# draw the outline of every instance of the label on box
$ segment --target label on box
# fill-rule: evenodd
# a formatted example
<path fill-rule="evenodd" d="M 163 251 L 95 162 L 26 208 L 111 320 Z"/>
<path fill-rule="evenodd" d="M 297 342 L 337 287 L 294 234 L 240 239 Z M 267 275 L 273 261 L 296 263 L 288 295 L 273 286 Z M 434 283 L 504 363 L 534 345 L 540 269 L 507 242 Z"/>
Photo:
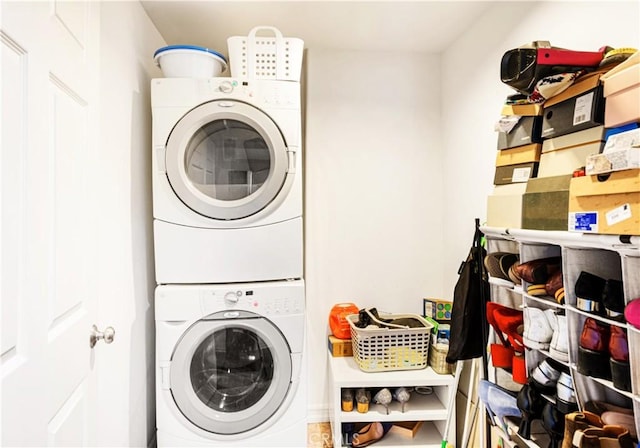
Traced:
<path fill-rule="evenodd" d="M 588 122 L 590 118 L 594 96 L 594 92 L 591 92 L 576 99 L 573 120 L 573 126 L 583 123 Z"/>
<path fill-rule="evenodd" d="M 513 170 L 512 178 L 512 182 L 514 183 L 519 182 L 527 182 L 531 175 L 531 167 L 528 167 L 524 168 L 517 168 Z"/>
<path fill-rule="evenodd" d="M 598 232 L 598 212 L 570 212 L 568 222 L 568 230 L 572 231 L 593 232 Z"/>
<path fill-rule="evenodd" d="M 630 204 L 626 203 L 621 206 L 607 212 L 605 216 L 606 216 L 607 225 L 612 226 L 623 221 L 632 217 Z"/>

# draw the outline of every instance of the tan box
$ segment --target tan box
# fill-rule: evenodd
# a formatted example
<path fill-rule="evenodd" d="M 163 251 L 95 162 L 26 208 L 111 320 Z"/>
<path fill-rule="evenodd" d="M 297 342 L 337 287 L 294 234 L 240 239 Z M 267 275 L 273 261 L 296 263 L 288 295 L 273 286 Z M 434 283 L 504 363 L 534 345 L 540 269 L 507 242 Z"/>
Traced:
<path fill-rule="evenodd" d="M 540 159 L 542 145 L 538 143 L 532 143 L 534 144 L 525 145 L 513 148 L 498 150 L 496 160 L 496 166 L 502 166 L 513 165 L 530 162 L 538 162 Z"/>
<path fill-rule="evenodd" d="M 591 155 L 600 153 L 604 145 L 605 133 L 604 125 L 603 125 L 545 140 L 542 146 L 542 152 L 537 177 L 547 177 L 571 174 L 577 169 L 585 166 L 587 158 Z"/>
<path fill-rule="evenodd" d="M 563 175 L 550 177 L 530 179 L 527 183 L 526 191 L 523 197 L 522 216 L 522 229 L 548 230 L 561 230 L 566 231 L 568 225 L 567 220 L 568 214 L 569 192 L 571 175 Z"/>
<path fill-rule="evenodd" d="M 536 176 L 538 167 L 538 162 L 529 162 L 512 165 L 500 166 L 496 167 L 494 179 L 494 185 L 503 185 L 507 184 L 527 182 L 528 179 Z"/>
<path fill-rule="evenodd" d="M 586 92 L 595 88 L 601 84 L 600 78 L 610 69 L 606 68 L 604 69 L 600 69 L 596 71 L 582 75 L 570 86 L 565 90 L 547 100 L 543 104 L 543 108 L 545 109 Z"/>
<path fill-rule="evenodd" d="M 640 169 L 619 171 L 606 175 L 596 175 L 571 178 L 570 189 L 568 230 L 589 233 L 624 235 L 640 235 Z"/>
<path fill-rule="evenodd" d="M 532 103 L 530 104 L 515 104 L 511 105 L 505 104 L 503 106 L 501 114 L 506 116 L 510 116 L 514 115 L 519 116 L 537 116 L 542 115 L 543 111 L 542 104 L 536 103 Z"/>
<path fill-rule="evenodd" d="M 422 421 L 408 421 L 406 422 L 393 422 L 393 423 L 389 431 L 391 433 L 397 434 L 409 438 L 414 438 L 420 429 L 424 422 Z"/>
<path fill-rule="evenodd" d="M 640 121 L 640 62 L 618 71 L 603 80 L 603 94 L 606 99 L 605 110 L 604 123 L 606 127 L 615 127 L 634 122 Z"/>
<path fill-rule="evenodd" d="M 505 185 L 495 186 L 492 194 L 487 197 L 487 226 L 494 227 L 513 228 L 517 229 L 522 228 L 522 206 L 523 196 L 526 190 L 527 185 L 525 182 Z"/>
<path fill-rule="evenodd" d="M 337 357 L 349 357 L 353 356 L 352 343 L 352 339 L 339 339 L 332 335 L 328 335 L 328 349 L 332 356 Z"/>

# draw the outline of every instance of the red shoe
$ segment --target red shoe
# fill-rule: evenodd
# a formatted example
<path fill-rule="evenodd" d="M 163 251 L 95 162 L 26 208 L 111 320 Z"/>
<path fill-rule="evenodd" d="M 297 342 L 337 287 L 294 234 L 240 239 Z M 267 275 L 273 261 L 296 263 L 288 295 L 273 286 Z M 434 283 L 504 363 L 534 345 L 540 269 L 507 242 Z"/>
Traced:
<path fill-rule="evenodd" d="M 580 343 L 578 349 L 578 358 L 577 365 L 578 371 L 584 375 L 589 376 L 606 379 L 611 379 L 611 373 L 609 363 L 609 353 L 610 325 L 599 322 L 595 318 L 588 317 L 585 320 L 580 339 Z"/>
<path fill-rule="evenodd" d="M 613 385 L 619 389 L 631 392 L 631 379 L 627 335 L 624 329 L 613 324 L 610 328 L 610 337 L 608 349 L 611 356 L 610 363 Z"/>

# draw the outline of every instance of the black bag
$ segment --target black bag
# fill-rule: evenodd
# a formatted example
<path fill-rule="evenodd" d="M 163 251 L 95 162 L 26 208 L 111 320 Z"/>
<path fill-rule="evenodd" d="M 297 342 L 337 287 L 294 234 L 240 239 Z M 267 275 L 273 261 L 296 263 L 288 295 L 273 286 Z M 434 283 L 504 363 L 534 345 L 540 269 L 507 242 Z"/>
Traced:
<path fill-rule="evenodd" d="M 481 357 L 485 353 L 488 334 L 488 328 L 485 317 L 486 302 L 489 297 L 489 285 L 484 274 L 483 263 L 486 252 L 479 243 L 480 231 L 476 229 L 475 241 L 479 242 L 471 248 L 466 261 L 462 263 L 458 272 L 459 278 L 455 286 L 454 290 L 450 329 L 450 340 L 448 353 L 446 359 L 446 363 L 453 363 L 459 360 L 471 359 Z"/>

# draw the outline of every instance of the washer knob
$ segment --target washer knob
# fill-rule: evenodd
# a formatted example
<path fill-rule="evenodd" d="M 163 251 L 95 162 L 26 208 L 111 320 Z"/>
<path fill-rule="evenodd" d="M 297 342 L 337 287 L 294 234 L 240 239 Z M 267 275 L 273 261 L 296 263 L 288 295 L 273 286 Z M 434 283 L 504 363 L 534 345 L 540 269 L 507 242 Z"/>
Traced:
<path fill-rule="evenodd" d="M 241 292 L 239 291 L 237 292 L 229 292 L 225 294 L 224 299 L 226 302 L 233 303 L 238 303 Z"/>
<path fill-rule="evenodd" d="M 229 81 L 222 81 L 219 86 L 219 90 L 224 93 L 230 93 L 232 92 L 234 88 L 233 84 Z"/>

